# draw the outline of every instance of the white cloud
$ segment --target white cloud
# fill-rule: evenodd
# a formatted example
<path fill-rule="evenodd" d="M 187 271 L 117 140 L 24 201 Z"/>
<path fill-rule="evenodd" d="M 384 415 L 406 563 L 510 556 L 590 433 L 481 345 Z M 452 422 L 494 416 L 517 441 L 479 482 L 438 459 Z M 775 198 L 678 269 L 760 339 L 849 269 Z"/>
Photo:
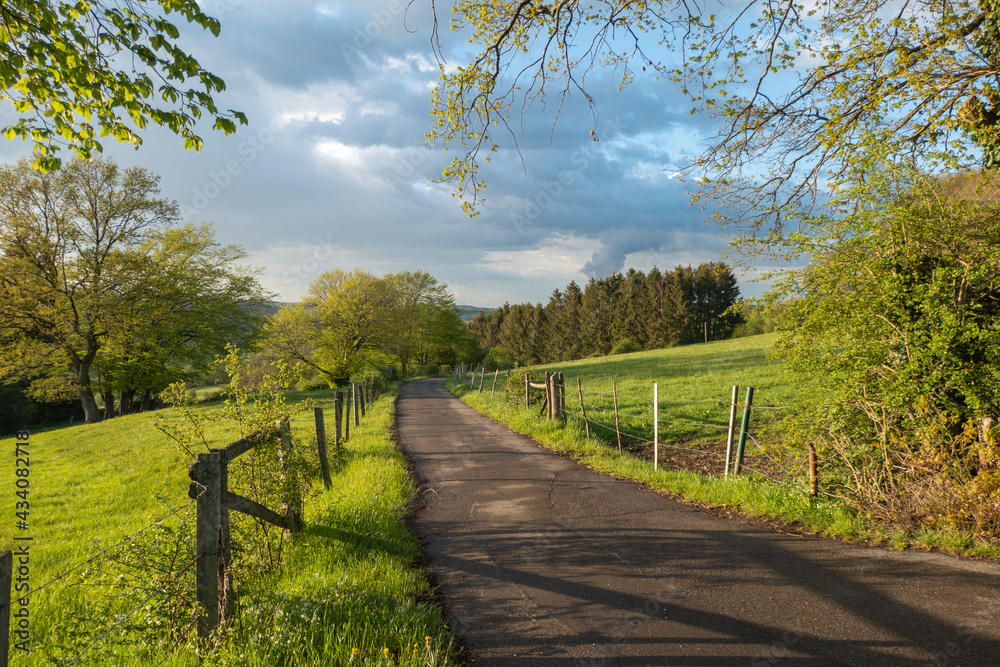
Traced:
<path fill-rule="evenodd" d="M 571 280 L 586 279 L 580 269 L 583 265 L 601 245 L 599 240 L 572 235 L 554 234 L 543 241 L 537 248 L 507 251 L 486 251 L 476 266 L 525 278 L 544 279 L 551 283 L 550 290 L 565 285 Z"/>

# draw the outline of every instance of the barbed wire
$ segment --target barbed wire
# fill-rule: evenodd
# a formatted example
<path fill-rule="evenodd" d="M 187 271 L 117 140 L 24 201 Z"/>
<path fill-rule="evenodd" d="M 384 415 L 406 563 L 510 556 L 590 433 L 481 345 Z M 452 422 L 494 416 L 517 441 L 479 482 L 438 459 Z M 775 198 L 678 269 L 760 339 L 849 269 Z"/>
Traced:
<path fill-rule="evenodd" d="M 678 424 L 703 427 L 721 430 L 728 430 L 730 426 L 717 424 L 680 420 L 660 419 L 658 421 L 659 424 Z"/>
<path fill-rule="evenodd" d="M 105 549 L 77 565 L 65 571 L 56 577 L 45 583 L 34 588 L 23 596 L 25 597 L 31 597 L 52 584 L 64 579 L 73 572 L 96 560 L 147 530 L 161 523 L 172 516 L 174 516 L 184 509 L 191 507 L 195 503 L 195 499 L 179 506 L 167 514 L 137 531 L 124 537 L 113 545 Z M 204 489 L 198 495 L 199 498 L 205 491 Z"/>

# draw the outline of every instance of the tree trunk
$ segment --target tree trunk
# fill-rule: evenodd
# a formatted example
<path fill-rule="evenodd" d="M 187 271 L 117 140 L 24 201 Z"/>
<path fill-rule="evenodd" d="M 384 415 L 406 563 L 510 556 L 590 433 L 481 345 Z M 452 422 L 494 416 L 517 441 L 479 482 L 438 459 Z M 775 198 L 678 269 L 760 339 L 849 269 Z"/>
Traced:
<path fill-rule="evenodd" d="M 119 399 L 119 414 L 123 416 L 132 413 L 134 409 L 134 403 L 135 389 L 128 389 L 120 392 Z"/>
<path fill-rule="evenodd" d="M 104 403 L 104 419 L 112 419 L 115 415 L 115 397 L 113 392 L 109 390 L 100 392 Z"/>
<path fill-rule="evenodd" d="M 144 391 L 142 396 L 140 410 L 142 412 L 146 412 L 149 408 L 152 396 L 152 391 L 148 389 Z"/>
<path fill-rule="evenodd" d="M 85 423 L 95 423 L 101 420 L 101 413 L 97 405 L 89 374 L 91 364 L 96 354 L 96 350 L 81 359 L 73 349 L 67 349 L 68 356 L 76 374 L 75 378 L 85 417 Z"/>
<path fill-rule="evenodd" d="M 79 387 L 79 393 L 85 417 L 85 423 L 95 423 L 101 420 L 101 413 L 97 404 L 95 396 L 92 389 L 89 385 Z"/>

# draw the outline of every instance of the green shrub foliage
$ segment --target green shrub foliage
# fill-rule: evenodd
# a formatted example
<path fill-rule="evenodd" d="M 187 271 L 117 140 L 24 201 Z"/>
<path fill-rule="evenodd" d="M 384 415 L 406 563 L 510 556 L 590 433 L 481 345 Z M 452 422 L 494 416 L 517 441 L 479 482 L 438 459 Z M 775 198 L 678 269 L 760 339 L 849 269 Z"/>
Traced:
<path fill-rule="evenodd" d="M 852 232 L 836 239 L 800 239 L 814 245 L 813 263 L 782 285 L 786 298 L 778 349 L 795 370 L 816 377 L 825 387 L 825 400 L 798 421 L 794 433 L 798 440 L 822 443 L 831 490 L 894 522 L 974 530 L 994 536 L 1000 534 L 1000 473 L 995 424 L 1000 416 L 1000 211 L 994 185 L 980 176 L 945 182 L 913 175 L 908 188 L 891 197 L 861 202 L 845 222 Z"/>

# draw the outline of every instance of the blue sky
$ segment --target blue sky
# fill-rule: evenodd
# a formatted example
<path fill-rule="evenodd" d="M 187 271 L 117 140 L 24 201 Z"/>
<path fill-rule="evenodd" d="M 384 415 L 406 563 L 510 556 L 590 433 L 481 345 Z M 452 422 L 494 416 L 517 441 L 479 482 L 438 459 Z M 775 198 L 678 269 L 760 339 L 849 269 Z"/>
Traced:
<path fill-rule="evenodd" d="M 648 78 L 618 93 L 609 73 L 589 78 L 599 109 L 596 144 L 588 135 L 595 122 L 580 98 L 570 99 L 553 130 L 552 108 L 533 107 L 524 118 L 520 158 L 509 142 L 482 175 L 488 183 L 482 215 L 469 220 L 446 185 L 433 183 L 452 154 L 419 145 L 431 124 L 429 99 L 439 73 L 431 49 L 431 19 L 427 2 L 376 1 L 336 0 L 203 0 L 202 7 L 223 21 L 220 38 L 183 25 L 184 45 L 227 83 L 228 91 L 216 97 L 220 107 L 244 110 L 251 122 L 234 137 L 206 133 L 202 152 L 184 151 L 181 140 L 158 128 L 146 132 L 141 149 L 107 145 L 105 154 L 124 164 L 142 165 L 161 175 L 163 195 L 178 200 L 188 221 L 214 223 L 219 241 L 241 244 L 263 272 L 260 280 L 282 300 L 295 301 L 304 294 L 311 279 L 327 268 L 362 268 L 374 273 L 422 269 L 448 284 L 459 302 L 492 307 L 505 302 L 546 301 L 551 290 L 632 267 L 643 270 L 719 260 L 727 242 L 701 209 L 690 205 L 685 185 L 671 176 L 713 133 L 710 118 L 688 114 L 688 106 L 671 84 Z M 470 50 L 457 36 L 443 32 L 445 54 L 452 65 L 461 63 Z M 0 159 L 14 160 L 29 151 L 25 143 L 5 142 Z M 744 294 L 758 294 L 761 287 L 743 282 Z"/>

